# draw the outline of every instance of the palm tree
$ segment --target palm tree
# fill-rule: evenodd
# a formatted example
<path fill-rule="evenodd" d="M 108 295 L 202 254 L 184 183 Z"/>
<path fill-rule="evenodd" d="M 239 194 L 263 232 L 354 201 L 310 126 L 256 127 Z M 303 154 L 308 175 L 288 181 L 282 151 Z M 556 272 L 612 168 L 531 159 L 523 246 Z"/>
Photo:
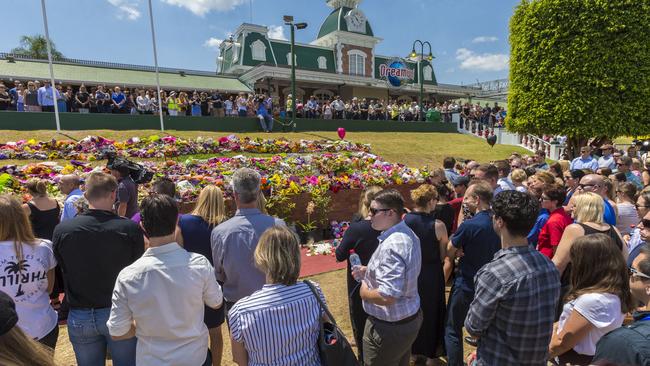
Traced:
<path fill-rule="evenodd" d="M 42 35 L 37 35 L 29 36 L 23 35 L 20 39 L 20 47 L 14 48 L 11 52 L 17 55 L 22 56 L 39 59 L 47 59 L 47 39 Z M 50 42 L 51 50 L 53 59 L 59 59 L 64 57 L 62 53 L 57 50 L 54 43 L 51 39 Z"/>
<path fill-rule="evenodd" d="M 8 273 L 9 274 L 15 274 L 19 273 L 23 270 L 27 269 L 30 265 L 27 262 L 27 260 L 20 260 L 22 261 L 17 261 L 15 262 L 11 261 L 6 264 L 9 264 L 5 267 L 4 271 Z"/>

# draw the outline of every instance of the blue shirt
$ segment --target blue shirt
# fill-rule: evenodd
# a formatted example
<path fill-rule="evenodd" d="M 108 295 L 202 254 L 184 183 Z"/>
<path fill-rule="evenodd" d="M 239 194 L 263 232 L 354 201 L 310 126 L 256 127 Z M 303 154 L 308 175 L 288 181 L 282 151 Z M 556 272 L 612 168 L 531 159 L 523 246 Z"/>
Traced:
<path fill-rule="evenodd" d="M 266 106 L 264 102 L 261 103 L 260 102 L 257 110 L 257 114 L 259 115 L 266 116 L 268 112 Z"/>
<path fill-rule="evenodd" d="M 61 98 L 59 91 L 51 87 L 51 86 L 47 88 L 44 86 L 39 88 L 37 92 L 38 104 L 41 106 L 54 106 L 54 94 L 53 90 L 56 90 L 56 96 L 57 100 Z"/>
<path fill-rule="evenodd" d="M 446 169 L 445 168 L 444 173 L 448 182 L 453 183 L 460 175 L 453 169 Z"/>
<path fill-rule="evenodd" d="M 603 219 L 606 223 L 611 225 L 614 226 L 616 225 L 616 213 L 614 209 L 607 199 L 604 199 L 604 214 Z"/>
<path fill-rule="evenodd" d="M 630 171 L 629 171 L 625 173 L 626 179 L 626 181 L 635 184 L 635 185 L 639 190 L 643 189 L 643 185 L 639 177 Z"/>
<path fill-rule="evenodd" d="M 535 224 L 529 233 L 527 237 L 528 241 L 528 244 L 535 248 L 537 247 L 538 240 L 539 234 L 542 228 L 547 222 L 550 215 L 549 211 L 545 209 L 541 209 Z"/>
<path fill-rule="evenodd" d="M 284 221 L 262 213 L 256 208 L 238 209 L 234 217 L 216 226 L 211 234 L 211 244 L 213 260 L 217 280 L 223 283 L 224 298 L 230 302 L 235 302 L 246 296 L 250 295 L 261 288 L 266 282 L 266 275 L 254 265 L 253 255 L 260 237 L 265 230 L 273 226 L 285 226 Z"/>
<path fill-rule="evenodd" d="M 120 92 L 121 93 L 112 93 L 112 99 L 115 103 L 119 105 L 121 103 L 125 100 L 125 98 L 124 94 Z M 121 108 L 125 105 L 123 104 L 119 107 Z"/>
<path fill-rule="evenodd" d="M 581 169 L 589 169 L 593 171 L 594 173 L 598 168 L 598 161 L 591 156 L 590 156 L 586 159 L 581 158 L 583 157 L 578 157 L 573 160 L 570 165 L 570 170 Z"/>
<path fill-rule="evenodd" d="M 598 164 L 600 168 L 610 168 L 614 172 L 617 168 L 616 162 L 612 154 L 608 155 L 610 156 L 601 156 L 598 160 Z"/>
<path fill-rule="evenodd" d="M 77 210 L 75 206 L 75 202 L 83 196 L 82 192 L 78 187 L 68 194 L 64 202 L 63 208 L 60 221 L 63 221 L 75 217 L 77 213 Z"/>
<path fill-rule="evenodd" d="M 178 224 L 183 238 L 183 246 L 187 251 L 204 255 L 210 262 L 212 265 L 213 261 L 212 252 L 210 239 L 211 233 L 214 227 L 209 225 L 202 217 L 190 214 L 180 216 Z"/>
<path fill-rule="evenodd" d="M 486 210 L 478 213 L 472 218 L 463 222 L 451 238 L 452 245 L 456 248 L 463 250 L 464 256 L 460 258 L 460 262 L 459 267 L 461 275 L 456 279 L 455 284 L 465 291 L 474 292 L 474 278 L 479 269 L 484 265 L 492 260 L 495 253 L 501 249 L 501 244 L 500 239 L 494 231 L 491 214 Z"/>

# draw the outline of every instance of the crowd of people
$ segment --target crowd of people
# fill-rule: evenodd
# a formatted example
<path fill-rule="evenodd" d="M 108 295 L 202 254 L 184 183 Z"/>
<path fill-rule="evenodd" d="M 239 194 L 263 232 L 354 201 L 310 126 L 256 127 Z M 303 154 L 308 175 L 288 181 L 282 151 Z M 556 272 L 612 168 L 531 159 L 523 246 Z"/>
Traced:
<path fill-rule="evenodd" d="M 398 191 L 372 186 L 361 192 L 357 212 L 336 250 L 336 260 L 349 262 L 347 277 L 352 338 L 362 365 L 436 365 L 436 359 L 446 355 L 448 365 L 546 365 L 549 360 L 561 365 L 650 365 L 647 340 L 650 335 L 650 247 L 650 158 L 635 166 L 632 150 L 622 154 L 607 144 L 596 158 L 588 146 L 577 159 L 548 164 L 542 151 L 530 156 L 515 155 L 489 164 L 445 158 L 442 167 L 432 173 L 431 182 L 410 190 L 411 208 Z M 106 172 L 63 176 L 57 184 L 66 197 L 61 203 L 49 197 L 46 182 L 32 179 L 26 186 L 31 198 L 26 204 L 10 194 L 0 198 L 0 365 L 53 365 L 52 351 L 57 345 L 60 320 L 67 319 L 69 339 L 79 366 L 104 364 L 108 351 L 115 365 L 220 365 L 223 357 L 223 323 L 227 324 L 234 362 L 240 365 L 321 365 L 318 342 L 326 297 L 316 282 L 300 280 L 300 242 L 284 221 L 266 214 L 259 173 L 246 167 L 235 171 L 232 180 L 236 213 L 227 212 L 223 193 L 216 185 L 204 187 L 192 212 L 180 215 L 175 183 L 163 177 L 153 182 L 150 194 L 139 202 L 137 186 L 125 166 L 115 164 Z M 477 347 L 466 359 L 464 343 Z M 448 299 L 444 296 L 446 283 L 453 284 Z M 357 254 L 361 264 L 350 259 Z"/>
<path fill-rule="evenodd" d="M 208 92 L 204 91 L 162 90 L 159 99 L 157 91 L 150 88 L 121 88 L 117 85 L 111 89 L 103 85 L 88 87 L 82 85 L 78 87 L 57 85 L 53 88 L 49 80 L 23 82 L 15 79 L 10 89 L 0 81 L 0 110 L 7 110 L 33 112 L 53 112 L 55 101 L 60 112 L 134 114 L 159 114 L 161 110 L 164 115 L 175 116 L 208 116 L 217 117 L 234 116 L 267 119 L 262 129 L 267 130 L 273 119 L 283 119 L 291 116 L 293 112 L 293 101 L 290 94 L 284 103 L 274 103 L 273 99 L 261 94 L 245 93 L 233 94 L 216 91 Z M 315 119 L 380 120 L 407 121 L 420 121 L 431 120 L 433 114 L 439 114 L 443 122 L 451 122 L 453 113 L 460 113 L 465 118 L 476 118 L 492 125 L 502 123 L 504 115 L 496 103 L 494 108 L 466 103 L 464 106 L 455 101 L 433 102 L 427 101 L 422 109 L 416 101 L 355 98 L 344 100 L 339 96 L 335 96 L 330 100 L 317 100 L 315 96 L 296 99 L 296 117 Z"/>

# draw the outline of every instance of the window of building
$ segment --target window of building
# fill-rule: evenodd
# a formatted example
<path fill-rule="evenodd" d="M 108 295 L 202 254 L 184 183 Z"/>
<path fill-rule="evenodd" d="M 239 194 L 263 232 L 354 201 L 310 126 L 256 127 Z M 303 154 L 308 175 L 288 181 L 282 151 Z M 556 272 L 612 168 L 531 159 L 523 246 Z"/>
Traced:
<path fill-rule="evenodd" d="M 349 74 L 352 75 L 365 76 L 365 66 L 366 54 L 361 51 L 357 50 L 352 50 L 348 52 L 349 62 Z"/>
<path fill-rule="evenodd" d="M 319 69 L 327 69 L 327 61 L 326 57 L 322 56 L 319 56 L 317 60 Z"/>
<path fill-rule="evenodd" d="M 291 63 L 291 54 L 290 52 L 286 54 L 287 63 L 290 67 Z M 297 67 L 298 65 L 297 59 L 297 55 L 294 55 L 295 66 Z"/>
<path fill-rule="evenodd" d="M 266 47 L 262 41 L 258 39 L 259 40 L 257 40 L 251 44 L 252 54 L 252 59 L 258 61 L 266 61 Z"/>
<path fill-rule="evenodd" d="M 431 66 L 429 65 L 423 67 L 423 72 L 424 80 L 427 81 L 432 81 L 432 77 L 433 71 Z"/>
<path fill-rule="evenodd" d="M 317 101 L 321 104 L 325 102 L 326 101 L 331 101 L 333 98 L 334 94 L 332 91 L 324 89 L 319 89 L 314 91 L 313 95 L 315 96 Z"/>

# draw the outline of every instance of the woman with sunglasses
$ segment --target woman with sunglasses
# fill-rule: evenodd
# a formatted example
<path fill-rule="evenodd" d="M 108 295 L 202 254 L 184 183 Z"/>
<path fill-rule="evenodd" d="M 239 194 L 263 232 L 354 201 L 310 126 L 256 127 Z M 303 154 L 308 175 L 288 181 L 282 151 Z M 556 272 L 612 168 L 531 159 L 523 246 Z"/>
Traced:
<path fill-rule="evenodd" d="M 564 180 L 567 191 L 566 197 L 563 206 L 567 206 L 571 198 L 577 189 L 579 185 L 580 179 L 585 175 L 584 171 L 580 170 L 571 170 L 564 173 Z"/>
<path fill-rule="evenodd" d="M 363 336 L 367 315 L 363 309 L 362 302 L 359 291 L 361 285 L 352 276 L 351 266 L 349 262 L 350 250 L 354 250 L 359 257 L 363 266 L 367 266 L 368 262 L 379 245 L 378 236 L 382 233 L 372 228 L 371 223 L 371 216 L 370 205 L 375 196 L 382 190 L 377 186 L 369 186 L 361 195 L 359 199 L 358 210 L 352 218 L 352 222 L 344 234 L 341 242 L 336 249 L 336 258 L 338 262 L 348 260 L 347 273 L 347 284 L 350 318 L 354 337 L 357 347 L 359 359 L 363 360 Z"/>
<path fill-rule="evenodd" d="M 571 276 L 571 289 L 564 300 L 563 310 L 549 346 L 549 357 L 559 357 L 559 364 L 590 365 L 596 350 L 596 343 L 607 333 L 621 326 L 626 313 L 633 309 L 626 263 L 618 248 L 614 245 L 610 236 L 603 234 L 591 234 L 576 239 L 570 250 L 570 259 L 573 266 Z"/>

